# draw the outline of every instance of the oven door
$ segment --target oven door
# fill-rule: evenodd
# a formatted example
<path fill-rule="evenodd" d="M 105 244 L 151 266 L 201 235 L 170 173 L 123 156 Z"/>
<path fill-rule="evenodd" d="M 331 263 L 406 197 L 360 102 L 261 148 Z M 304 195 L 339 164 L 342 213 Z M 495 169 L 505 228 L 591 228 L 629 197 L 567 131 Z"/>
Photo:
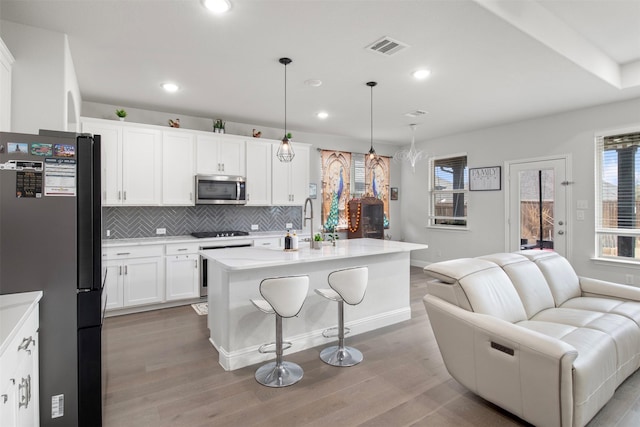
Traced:
<path fill-rule="evenodd" d="M 253 245 L 251 240 L 239 240 L 231 242 L 230 241 L 214 243 L 209 243 L 205 246 L 201 246 L 199 250 L 221 249 L 239 247 L 249 247 Z M 201 256 L 201 266 L 200 289 L 200 297 L 205 299 L 208 295 L 208 286 L 207 288 L 208 280 L 208 260 L 205 256 Z"/>

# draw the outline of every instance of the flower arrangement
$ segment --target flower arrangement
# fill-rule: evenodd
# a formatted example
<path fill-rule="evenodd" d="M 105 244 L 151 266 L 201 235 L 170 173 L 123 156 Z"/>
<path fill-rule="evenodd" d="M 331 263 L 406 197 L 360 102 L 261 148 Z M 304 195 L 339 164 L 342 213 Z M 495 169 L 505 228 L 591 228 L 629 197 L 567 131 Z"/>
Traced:
<path fill-rule="evenodd" d="M 127 114 L 126 110 L 122 109 L 116 109 L 115 112 L 116 116 L 120 118 L 122 121 L 127 115 Z"/>

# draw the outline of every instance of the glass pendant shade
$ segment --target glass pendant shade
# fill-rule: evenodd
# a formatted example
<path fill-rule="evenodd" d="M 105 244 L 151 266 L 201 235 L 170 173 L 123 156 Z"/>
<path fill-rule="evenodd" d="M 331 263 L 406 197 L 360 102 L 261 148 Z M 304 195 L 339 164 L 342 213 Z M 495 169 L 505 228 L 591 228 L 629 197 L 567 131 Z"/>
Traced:
<path fill-rule="evenodd" d="M 287 77 L 286 66 L 293 61 L 289 58 L 280 58 L 279 62 L 284 65 L 285 69 L 284 78 L 285 78 L 284 85 L 284 136 L 281 142 L 277 151 L 276 156 L 281 162 L 291 162 L 295 156 L 295 154 L 291 142 L 287 136 Z"/>
<path fill-rule="evenodd" d="M 295 155 L 292 145 L 290 140 L 285 136 L 282 140 L 279 146 L 277 151 L 276 156 L 281 162 L 291 162 Z"/>

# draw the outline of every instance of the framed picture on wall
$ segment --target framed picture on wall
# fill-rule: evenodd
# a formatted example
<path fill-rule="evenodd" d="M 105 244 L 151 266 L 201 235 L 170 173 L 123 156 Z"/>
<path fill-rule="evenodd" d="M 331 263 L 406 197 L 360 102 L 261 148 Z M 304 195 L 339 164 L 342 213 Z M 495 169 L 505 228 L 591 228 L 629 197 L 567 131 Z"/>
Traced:
<path fill-rule="evenodd" d="M 501 166 L 494 166 L 492 167 L 469 168 L 469 191 L 492 191 L 501 190 Z"/>
<path fill-rule="evenodd" d="M 391 187 L 390 192 L 390 199 L 393 200 L 398 200 L 398 188 L 396 187 Z"/>

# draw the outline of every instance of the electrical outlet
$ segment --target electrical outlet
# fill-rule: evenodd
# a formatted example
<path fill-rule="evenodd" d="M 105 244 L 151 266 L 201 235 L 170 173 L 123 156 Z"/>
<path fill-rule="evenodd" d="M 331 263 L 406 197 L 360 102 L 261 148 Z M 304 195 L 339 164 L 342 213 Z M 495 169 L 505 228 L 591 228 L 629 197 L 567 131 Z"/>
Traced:
<path fill-rule="evenodd" d="M 576 219 L 580 221 L 586 220 L 585 219 L 585 211 L 583 210 L 577 210 L 576 213 Z"/>
<path fill-rule="evenodd" d="M 254 231 L 260 230 L 259 229 L 259 225 L 257 224 L 252 224 L 251 226 L 251 230 Z"/>
<path fill-rule="evenodd" d="M 292 223 L 286 223 L 285 226 L 285 228 L 291 229 L 292 227 Z"/>
<path fill-rule="evenodd" d="M 156 234 L 159 235 L 165 235 L 166 233 L 166 228 L 157 228 L 156 230 Z"/>
<path fill-rule="evenodd" d="M 110 237 L 111 233 L 111 232 L 110 230 L 106 230 L 106 237 Z"/>

